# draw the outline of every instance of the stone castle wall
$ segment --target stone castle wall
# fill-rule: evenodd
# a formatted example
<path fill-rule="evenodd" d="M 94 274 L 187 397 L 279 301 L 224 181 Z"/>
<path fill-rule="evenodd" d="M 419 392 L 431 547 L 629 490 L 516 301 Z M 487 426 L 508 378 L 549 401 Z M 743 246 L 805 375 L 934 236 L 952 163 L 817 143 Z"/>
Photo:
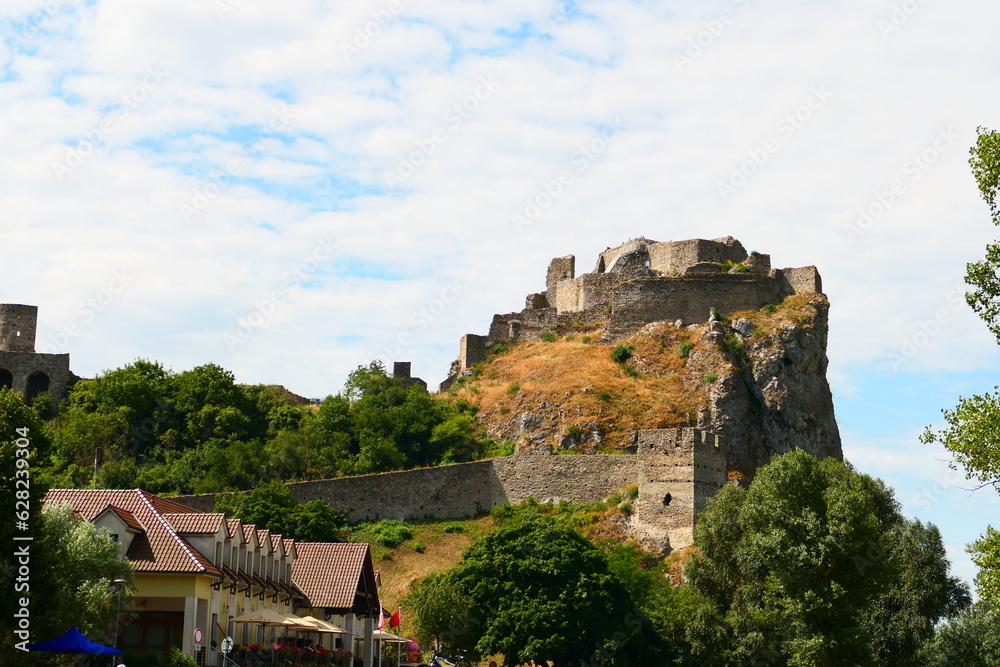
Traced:
<path fill-rule="evenodd" d="M 713 307 L 725 315 L 742 310 L 755 309 L 795 293 L 822 292 L 822 283 L 815 267 L 771 269 L 769 256 L 754 252 L 749 255 L 738 240 L 728 237 L 713 240 L 695 239 L 671 242 L 658 242 L 640 237 L 600 253 L 595 271 L 576 276 L 574 255 L 554 258 L 546 271 L 546 292 L 528 295 L 522 312 L 495 315 L 486 336 L 467 335 L 462 341 L 459 359 L 440 389 L 445 390 L 463 373 L 476 364 L 485 360 L 491 342 L 537 341 L 545 330 L 579 329 L 587 326 L 603 329 L 602 342 L 611 343 L 631 335 L 650 322 L 667 320 L 687 325 L 706 322 Z M 729 270 L 742 272 L 726 272 L 727 262 L 737 265 Z"/>
<path fill-rule="evenodd" d="M 523 453 L 492 460 L 362 476 L 287 484 L 292 496 L 301 503 L 318 499 L 347 514 L 350 521 L 393 519 L 458 519 L 483 513 L 502 503 L 518 503 L 531 496 L 542 502 L 566 500 L 574 503 L 597 502 L 631 484 L 639 485 L 635 519 L 638 533 L 665 549 L 689 546 L 694 518 L 725 481 L 725 461 L 715 436 L 692 428 L 639 431 L 637 435 L 638 450 L 636 455 L 562 455 Z M 215 494 L 176 497 L 172 500 L 203 511 L 213 511 Z M 669 503 L 662 502 L 668 493 L 672 497 Z"/>
<path fill-rule="evenodd" d="M 48 391 L 54 406 L 64 397 L 71 377 L 68 354 L 48 354 L 36 353 L 34 349 L 37 325 L 37 306 L 14 304 L 0 304 L 0 387 L 7 387 L 23 395 L 29 404 L 40 391 Z"/>

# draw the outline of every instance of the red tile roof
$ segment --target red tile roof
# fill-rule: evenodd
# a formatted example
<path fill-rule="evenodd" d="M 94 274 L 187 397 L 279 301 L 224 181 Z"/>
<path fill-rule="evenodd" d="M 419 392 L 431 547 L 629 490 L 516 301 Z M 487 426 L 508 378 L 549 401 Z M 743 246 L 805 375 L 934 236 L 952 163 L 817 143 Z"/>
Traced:
<path fill-rule="evenodd" d="M 352 611 L 365 615 L 374 614 L 379 606 L 373 568 L 368 545 L 363 543 L 310 543 L 296 542 L 297 556 L 292 567 L 292 581 L 305 595 L 313 607 L 343 610 L 342 614 Z"/>
<path fill-rule="evenodd" d="M 248 540 L 242 529 L 242 525 L 239 519 L 229 518 L 227 521 L 229 533 L 235 539 L 239 539 L 241 543 L 247 543 Z"/>
<path fill-rule="evenodd" d="M 109 504 L 105 509 L 111 511 L 123 521 L 127 527 L 136 532 L 141 533 L 145 530 L 135 517 L 133 513 L 122 508 Z M 78 512 L 74 511 L 74 513 L 82 519 Z M 104 509 L 98 515 L 103 514 Z"/>
<path fill-rule="evenodd" d="M 44 502 L 51 504 L 68 505 L 86 521 L 91 521 L 110 505 L 133 514 L 134 521 L 144 529 L 144 533 L 135 536 L 126 555 L 133 564 L 137 572 L 199 573 L 215 576 L 222 576 L 208 559 L 185 541 L 162 515 L 169 514 L 201 513 L 169 500 L 155 496 L 139 489 L 123 490 L 93 489 L 52 489 L 45 495 Z"/>
<path fill-rule="evenodd" d="M 170 524 L 177 533 L 184 534 L 216 534 L 226 521 L 225 514 L 189 513 L 166 513 L 162 515 Z M 228 524 L 226 524 L 226 532 L 228 532 Z"/>

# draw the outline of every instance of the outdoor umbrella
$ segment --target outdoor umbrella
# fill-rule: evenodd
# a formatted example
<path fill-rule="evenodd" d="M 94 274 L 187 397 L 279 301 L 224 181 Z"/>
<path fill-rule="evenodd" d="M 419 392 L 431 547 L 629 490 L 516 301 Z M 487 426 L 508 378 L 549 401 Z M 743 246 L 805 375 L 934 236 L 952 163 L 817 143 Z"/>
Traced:
<path fill-rule="evenodd" d="M 289 626 L 290 622 L 279 614 L 269 609 L 260 609 L 255 611 L 246 613 L 232 619 L 235 623 L 248 623 L 257 625 L 261 627 L 284 626 Z"/>
<path fill-rule="evenodd" d="M 97 643 L 88 639 L 73 626 L 61 636 L 47 641 L 27 645 L 28 651 L 44 651 L 62 653 L 72 653 L 106 655 L 122 655 L 121 650 Z"/>

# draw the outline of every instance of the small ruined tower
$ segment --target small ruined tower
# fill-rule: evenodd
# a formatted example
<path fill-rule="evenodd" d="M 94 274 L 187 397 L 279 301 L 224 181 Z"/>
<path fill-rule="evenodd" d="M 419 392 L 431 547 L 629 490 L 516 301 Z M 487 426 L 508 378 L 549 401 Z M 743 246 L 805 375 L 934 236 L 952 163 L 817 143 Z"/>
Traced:
<path fill-rule="evenodd" d="M 0 387 L 6 387 L 22 394 L 28 404 L 42 391 L 48 391 L 54 406 L 64 397 L 71 374 L 69 368 L 69 354 L 42 354 L 35 351 L 37 323 L 37 306 L 17 304 L 0 304 Z"/>

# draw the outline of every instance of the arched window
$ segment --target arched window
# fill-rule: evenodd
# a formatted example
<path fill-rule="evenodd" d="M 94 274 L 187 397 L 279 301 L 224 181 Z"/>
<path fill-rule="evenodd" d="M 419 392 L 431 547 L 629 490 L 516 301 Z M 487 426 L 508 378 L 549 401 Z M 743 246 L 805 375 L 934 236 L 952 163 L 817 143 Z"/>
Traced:
<path fill-rule="evenodd" d="M 50 383 L 48 375 L 41 371 L 37 371 L 30 374 L 27 379 L 24 398 L 26 403 L 30 404 L 37 396 L 41 391 L 48 391 Z"/>
<path fill-rule="evenodd" d="M 13 377 L 12 373 L 8 370 L 0 367 L 0 387 L 6 387 L 10 390 L 13 386 Z"/>

